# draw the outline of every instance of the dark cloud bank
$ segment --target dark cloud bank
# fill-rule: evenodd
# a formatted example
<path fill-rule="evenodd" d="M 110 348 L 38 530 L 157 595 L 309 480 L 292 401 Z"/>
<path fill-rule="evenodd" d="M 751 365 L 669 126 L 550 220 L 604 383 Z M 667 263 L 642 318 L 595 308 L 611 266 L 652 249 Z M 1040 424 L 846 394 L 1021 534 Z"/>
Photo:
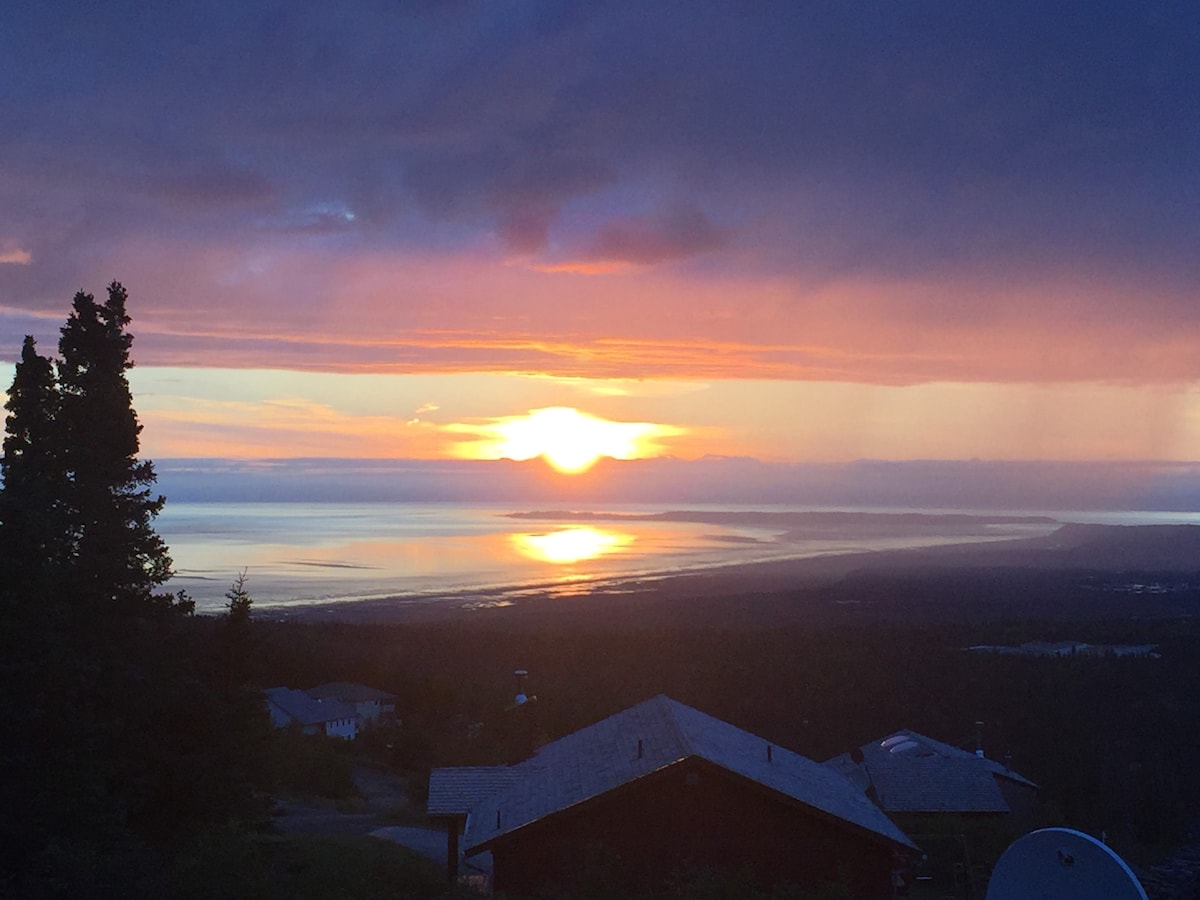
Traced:
<path fill-rule="evenodd" d="M 122 242 L 145 234 L 199 242 L 221 237 L 253 245 L 268 235 L 324 236 L 316 249 L 335 258 L 353 249 L 465 247 L 487 240 L 550 263 L 589 259 L 652 266 L 738 250 L 725 263 L 819 278 L 855 274 L 889 277 L 962 269 L 998 277 L 1019 269 L 1135 270 L 1163 281 L 1161 315 L 1195 317 L 1195 308 L 1177 299 L 1198 284 L 1195 247 L 1200 236 L 1200 7 L 1188 2 L 1056 4 L 838 3 L 364 3 L 345 8 L 310 1 L 263 6 L 220 2 L 86 5 L 54 0 L 7 11 L 0 41 L 0 238 L 33 253 L 30 265 L 0 265 L 0 303 L 42 309 L 86 283 L 114 276 L 102 264 Z"/>

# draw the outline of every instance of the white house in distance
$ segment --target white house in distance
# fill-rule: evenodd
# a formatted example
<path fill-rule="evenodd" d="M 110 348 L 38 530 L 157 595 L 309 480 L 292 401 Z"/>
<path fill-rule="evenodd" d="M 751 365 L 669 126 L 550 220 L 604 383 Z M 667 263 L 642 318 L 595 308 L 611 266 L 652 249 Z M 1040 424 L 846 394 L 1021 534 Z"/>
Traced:
<path fill-rule="evenodd" d="M 311 697 L 322 702 L 332 700 L 351 705 L 364 722 L 376 723 L 394 719 L 396 696 L 369 686 L 343 682 L 333 682 L 320 685 L 305 692 Z"/>
<path fill-rule="evenodd" d="M 264 691 L 268 709 L 274 725 L 279 728 L 297 726 L 305 734 L 321 734 L 353 741 L 358 731 L 359 715 L 352 705 L 335 700 L 319 700 L 302 691 L 284 687 L 275 687 Z"/>

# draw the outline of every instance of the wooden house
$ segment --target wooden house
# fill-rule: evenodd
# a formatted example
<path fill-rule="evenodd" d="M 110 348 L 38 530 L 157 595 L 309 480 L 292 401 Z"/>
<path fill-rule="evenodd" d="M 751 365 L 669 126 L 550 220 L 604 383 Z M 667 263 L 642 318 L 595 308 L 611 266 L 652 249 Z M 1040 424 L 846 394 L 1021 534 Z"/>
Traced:
<path fill-rule="evenodd" d="M 787 882 L 809 890 L 831 883 L 844 884 L 855 898 L 890 898 L 894 870 L 916 847 L 874 803 L 838 772 L 661 695 L 539 748 L 531 757 L 513 766 L 435 770 L 430 782 L 429 813 L 445 822 L 453 849 L 461 827 L 464 854 L 493 853 L 494 889 L 517 895 L 552 895 L 589 882 L 632 892 L 711 870 L 745 873 L 764 886 Z"/>

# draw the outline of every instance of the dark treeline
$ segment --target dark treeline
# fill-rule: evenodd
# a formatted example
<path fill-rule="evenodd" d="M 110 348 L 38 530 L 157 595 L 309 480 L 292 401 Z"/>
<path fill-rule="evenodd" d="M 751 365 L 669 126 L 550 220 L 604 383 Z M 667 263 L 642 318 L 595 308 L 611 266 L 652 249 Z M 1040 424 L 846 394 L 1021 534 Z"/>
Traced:
<path fill-rule="evenodd" d="M 409 768 L 504 761 L 526 749 L 525 742 L 551 739 L 661 692 L 820 761 L 903 727 L 973 750 L 977 721 L 982 721 L 985 751 L 1041 785 L 1042 820 L 1101 833 L 1135 858 L 1146 859 L 1172 844 L 1200 809 L 1200 771 L 1194 766 L 1200 717 L 1200 628 L 1190 621 L 1073 623 L 1068 635 L 1037 621 L 994 622 L 987 625 L 871 624 L 814 629 L 801 626 L 583 625 L 561 616 L 507 620 L 500 616 L 432 625 L 388 626 L 258 623 L 259 664 L 282 682 L 303 686 L 343 677 L 395 692 L 407 735 L 393 762 Z M 1065 637 L 1094 642 L 1150 642 L 1160 644 L 1160 657 L 1098 657 L 1042 658 L 966 652 L 967 644 Z M 534 736 L 505 709 L 512 703 L 514 667 L 530 668 L 529 690 L 537 696 Z"/>
<path fill-rule="evenodd" d="M 161 590 L 171 571 L 170 558 L 152 523 L 165 500 L 154 493 L 154 467 L 138 458 L 140 429 L 125 374 L 132 365 L 125 290 L 115 282 L 102 302 L 80 291 L 61 333 L 58 360 L 40 356 L 32 338 L 26 338 L 7 403 L 0 514 L 0 700 L 4 726 L 0 731 L 0 895 L 20 897 L 133 897 L 163 895 L 181 848 L 193 846 L 198 836 L 259 814 L 268 726 L 259 693 L 246 685 L 239 660 L 245 622 L 202 623 L 191 618 L 191 601 Z"/>

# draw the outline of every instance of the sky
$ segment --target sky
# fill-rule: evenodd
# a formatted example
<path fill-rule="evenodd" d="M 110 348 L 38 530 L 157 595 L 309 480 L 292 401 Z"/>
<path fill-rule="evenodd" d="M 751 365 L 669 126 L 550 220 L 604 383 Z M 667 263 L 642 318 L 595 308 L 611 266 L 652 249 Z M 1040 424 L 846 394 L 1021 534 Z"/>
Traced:
<path fill-rule="evenodd" d="M 511 429 L 539 409 L 577 409 L 591 417 L 557 425 L 558 433 L 597 435 L 595 419 L 621 423 L 635 456 L 746 457 L 782 465 L 917 460 L 1068 461 L 1200 461 L 1200 7 L 1191 2 L 690 2 L 202 2 L 85 4 L 48 0 L 6 10 L 0 33 L 0 371 L 5 384 L 26 332 L 49 354 L 77 289 L 101 295 L 114 278 L 129 290 L 136 369 L 130 372 L 146 455 L 159 458 L 345 457 L 451 459 L 514 454 Z"/>

